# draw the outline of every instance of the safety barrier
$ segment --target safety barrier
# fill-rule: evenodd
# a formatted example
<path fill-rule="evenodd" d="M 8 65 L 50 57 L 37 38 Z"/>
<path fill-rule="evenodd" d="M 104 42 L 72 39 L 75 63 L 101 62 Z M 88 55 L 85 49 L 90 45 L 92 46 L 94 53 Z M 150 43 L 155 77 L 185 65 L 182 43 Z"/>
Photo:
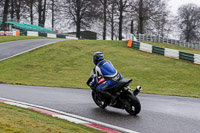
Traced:
<path fill-rule="evenodd" d="M 179 59 L 186 60 L 187 61 L 194 62 L 194 54 L 183 52 L 180 51 L 179 54 Z"/>
<path fill-rule="evenodd" d="M 39 36 L 43 37 L 47 37 L 47 33 L 43 33 L 39 32 Z"/>
<path fill-rule="evenodd" d="M 27 34 L 27 36 L 39 36 L 38 32 L 30 31 L 28 31 Z"/>
<path fill-rule="evenodd" d="M 140 43 L 140 50 L 143 51 L 147 52 L 152 53 L 152 45 L 143 43 Z"/>
<path fill-rule="evenodd" d="M 65 35 L 57 34 L 57 38 L 66 38 L 66 36 Z"/>
<path fill-rule="evenodd" d="M 43 33 L 34 31 L 9 31 L 3 32 L 5 31 L 0 31 L 0 36 L 8 35 L 13 36 L 21 36 L 19 35 L 24 36 L 39 36 L 44 37 L 57 38 L 61 38 L 69 40 L 78 40 L 78 38 L 74 37 L 72 37 L 60 34 L 47 33 Z"/>
<path fill-rule="evenodd" d="M 168 49 L 170 48 L 165 48 L 165 55 L 164 56 L 173 58 L 178 59 L 179 59 L 179 51 L 178 50 Z"/>
<path fill-rule="evenodd" d="M 132 44 L 133 44 L 132 47 L 138 49 L 139 49 L 140 45 L 140 43 L 135 41 L 133 41 Z"/>
<path fill-rule="evenodd" d="M 161 54 L 159 55 L 164 55 L 165 49 L 160 47 L 154 46 L 152 48 L 152 53 Z"/>
<path fill-rule="evenodd" d="M 52 34 L 48 33 L 47 36 L 47 37 L 56 38 L 57 38 L 57 35 L 56 34 Z"/>
<path fill-rule="evenodd" d="M 79 39 L 75 37 L 71 37 L 60 34 L 44 33 L 42 33 L 38 32 L 40 33 L 37 32 L 27 31 L 27 36 L 39 36 L 44 37 L 57 38 L 62 38 L 72 40 L 77 40 Z M 28 34 L 31 33 L 33 34 Z"/>
<path fill-rule="evenodd" d="M 130 47 L 130 42 L 128 46 L 129 47 L 143 51 L 150 53 L 153 53 L 161 55 L 168 57 L 175 58 L 175 59 L 179 59 L 195 63 L 196 64 L 200 64 L 200 56 L 199 54 L 195 54 L 184 52 L 177 50 L 167 48 L 163 48 L 161 47 L 155 46 L 148 44 L 140 42 L 130 40 L 128 41 L 132 41 L 132 45 Z"/>
<path fill-rule="evenodd" d="M 194 63 L 196 64 L 200 64 L 200 55 L 196 54 L 194 54 Z"/>

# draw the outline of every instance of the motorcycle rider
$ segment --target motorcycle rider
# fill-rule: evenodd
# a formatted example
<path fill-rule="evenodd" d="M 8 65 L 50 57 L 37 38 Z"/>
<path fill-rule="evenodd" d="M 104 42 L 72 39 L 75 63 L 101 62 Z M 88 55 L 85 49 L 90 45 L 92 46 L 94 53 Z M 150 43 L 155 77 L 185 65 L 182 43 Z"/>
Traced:
<path fill-rule="evenodd" d="M 98 91 L 108 98 L 111 99 L 110 104 L 113 105 L 115 100 L 117 96 L 115 95 L 113 95 L 107 91 L 106 90 L 110 89 L 118 83 L 123 77 L 114 67 L 111 62 L 104 59 L 104 56 L 102 52 L 95 52 L 93 55 L 93 62 L 95 65 L 95 66 L 91 73 L 91 77 L 90 81 L 92 81 L 88 84 L 92 87 L 95 87 L 97 90 Z M 104 82 L 99 85 L 98 86 L 98 81 L 102 79 L 103 77 L 105 80 Z"/>

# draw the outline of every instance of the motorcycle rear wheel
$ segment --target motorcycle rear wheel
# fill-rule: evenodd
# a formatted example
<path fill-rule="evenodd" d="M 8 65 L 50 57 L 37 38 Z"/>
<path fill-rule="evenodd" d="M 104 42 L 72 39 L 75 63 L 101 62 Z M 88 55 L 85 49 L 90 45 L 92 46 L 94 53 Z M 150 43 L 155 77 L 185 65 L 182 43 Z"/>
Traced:
<path fill-rule="evenodd" d="M 129 99 L 125 102 L 126 106 L 125 104 L 125 109 L 129 114 L 133 115 L 137 115 L 141 110 L 141 105 L 139 101 L 136 96 L 132 95 L 129 95 L 128 98 Z"/>
<path fill-rule="evenodd" d="M 100 100 L 94 91 L 92 91 L 92 97 L 96 105 L 100 107 L 101 109 L 105 109 L 107 106 L 107 105 L 104 101 Z"/>

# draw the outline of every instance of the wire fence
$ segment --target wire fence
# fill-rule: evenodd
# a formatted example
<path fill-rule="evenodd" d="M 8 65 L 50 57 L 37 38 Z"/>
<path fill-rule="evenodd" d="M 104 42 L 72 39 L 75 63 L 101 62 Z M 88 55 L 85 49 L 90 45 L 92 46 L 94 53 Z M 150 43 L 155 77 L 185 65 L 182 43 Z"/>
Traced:
<path fill-rule="evenodd" d="M 166 38 L 164 38 L 157 36 L 148 35 L 142 34 L 136 34 L 134 35 L 138 41 L 146 41 L 155 42 L 164 43 L 173 44 L 186 47 L 190 48 L 199 49 L 200 49 L 200 43 L 198 42 L 194 43 L 190 43 L 183 41 Z"/>

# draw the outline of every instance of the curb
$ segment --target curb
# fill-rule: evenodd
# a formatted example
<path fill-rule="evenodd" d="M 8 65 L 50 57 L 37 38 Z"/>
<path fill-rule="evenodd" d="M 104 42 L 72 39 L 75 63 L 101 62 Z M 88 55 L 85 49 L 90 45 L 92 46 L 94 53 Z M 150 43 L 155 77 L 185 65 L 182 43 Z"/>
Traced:
<path fill-rule="evenodd" d="M 32 104 L 30 104 L 22 102 L 12 100 L 3 98 L 0 97 L 0 103 L 3 103 L 11 105 L 16 106 L 27 109 L 42 113 L 42 114 L 49 115 L 53 117 L 55 117 L 79 124 L 92 128 L 96 129 L 97 130 L 109 133 L 138 133 L 138 132 L 123 128 L 112 125 L 97 121 L 83 117 L 67 113 L 60 111 L 45 107 Z"/>

